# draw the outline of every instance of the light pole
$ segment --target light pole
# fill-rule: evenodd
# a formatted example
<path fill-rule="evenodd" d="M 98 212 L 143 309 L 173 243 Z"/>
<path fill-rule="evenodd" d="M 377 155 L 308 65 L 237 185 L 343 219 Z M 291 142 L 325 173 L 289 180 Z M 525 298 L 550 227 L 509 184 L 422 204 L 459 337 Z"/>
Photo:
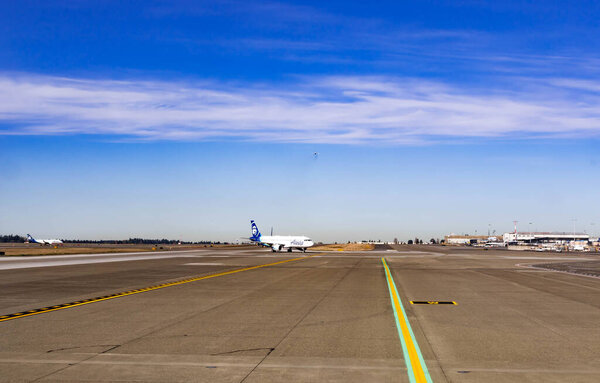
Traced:
<path fill-rule="evenodd" d="M 529 235 L 530 239 L 529 242 L 531 243 L 533 240 L 533 235 L 531 229 L 532 222 L 530 222 L 528 223 L 529 227 Z"/>

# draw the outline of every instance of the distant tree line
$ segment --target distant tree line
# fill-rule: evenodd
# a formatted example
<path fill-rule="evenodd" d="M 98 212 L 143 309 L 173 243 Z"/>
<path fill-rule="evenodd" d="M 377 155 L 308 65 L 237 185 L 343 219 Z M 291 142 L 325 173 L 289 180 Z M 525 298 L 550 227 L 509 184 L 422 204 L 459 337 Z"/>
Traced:
<path fill-rule="evenodd" d="M 416 238 L 413 240 L 411 239 L 407 241 L 407 244 L 411 245 L 412 244 L 424 244 L 423 240 L 418 238 Z M 431 238 L 428 243 L 433 244 L 440 244 L 444 242 L 444 241 L 439 239 Z"/>
<path fill-rule="evenodd" d="M 424 240 L 417 237 L 413 239 L 410 239 L 406 242 L 400 241 L 397 237 L 393 239 L 393 243 L 397 245 L 398 244 L 406 244 L 410 245 L 415 244 L 443 244 L 445 240 L 441 239 L 431 238 L 428 242 L 425 242 Z M 370 240 L 363 240 L 362 243 L 369 243 L 374 242 L 376 241 Z M 346 243 L 351 243 L 351 240 Z M 378 242 L 383 242 L 380 240 L 378 240 Z"/>
<path fill-rule="evenodd" d="M 185 241 L 165 239 L 156 239 L 134 238 L 130 238 L 126 240 L 79 240 L 81 239 L 73 240 L 63 240 L 64 242 L 82 244 L 144 244 L 148 245 L 157 244 L 168 244 L 172 245 L 177 244 L 228 244 L 227 242 L 213 241 L 201 240 L 203 241 Z"/>
<path fill-rule="evenodd" d="M 145 244 L 149 245 L 158 244 L 168 244 L 172 245 L 177 244 L 184 244 L 188 245 L 193 244 L 228 244 L 228 242 L 212 241 L 202 240 L 204 241 L 184 241 L 163 239 L 130 238 L 126 240 L 100 240 L 62 239 L 63 242 L 82 244 Z M 0 235 L 0 243 L 6 243 L 10 242 L 17 243 L 26 241 L 26 237 L 15 235 Z"/>
<path fill-rule="evenodd" d="M 17 235 L 1 235 L 0 238 L 0 243 L 24 242 L 26 241 L 26 237 L 24 237 Z"/>

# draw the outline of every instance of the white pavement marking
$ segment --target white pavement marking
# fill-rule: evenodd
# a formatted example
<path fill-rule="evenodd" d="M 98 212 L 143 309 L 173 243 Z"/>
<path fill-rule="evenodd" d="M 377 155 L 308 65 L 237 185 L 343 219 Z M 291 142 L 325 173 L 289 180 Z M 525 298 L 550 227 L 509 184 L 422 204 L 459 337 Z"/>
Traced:
<path fill-rule="evenodd" d="M 104 256 L 127 255 L 136 255 L 159 254 L 169 254 L 197 252 L 204 252 L 209 250 L 199 249 L 201 250 L 189 250 L 167 251 L 145 252 L 130 252 L 114 253 L 116 252 L 108 253 L 95 253 L 91 254 L 85 253 L 76 254 L 58 255 L 30 256 L 8 256 L 0 258 L 0 262 L 9 262 L 17 260 L 21 261 L 34 260 L 46 260 L 50 258 L 53 259 L 64 259 L 82 257 L 100 257 Z"/>
<path fill-rule="evenodd" d="M 396 259 L 415 258 L 423 258 L 427 256 L 437 257 L 438 255 L 434 253 L 429 254 L 411 255 L 400 255 L 392 254 L 394 255 L 385 254 L 386 259 L 392 260 Z M 328 254 L 320 256 L 315 256 L 318 258 L 340 258 L 357 259 L 356 254 Z M 358 255 L 360 255 L 364 258 L 380 259 L 381 254 L 370 254 L 362 253 Z M 348 253 L 347 251 L 343 253 Z"/>
<path fill-rule="evenodd" d="M 122 257 L 115 257 L 95 259 L 80 259 L 56 261 L 48 261 L 30 262 L 7 264 L 0 264 L 0 270 L 21 269 L 26 268 L 49 267 L 73 265 L 120 262 L 129 261 L 150 260 L 185 257 L 195 257 L 188 255 L 180 255 L 176 256 L 170 255 L 153 255 L 155 256 L 135 257 L 130 256 Z"/>
<path fill-rule="evenodd" d="M 248 255 L 249 250 L 240 250 L 228 251 L 224 253 L 230 255 L 223 255 L 205 254 L 214 250 L 207 249 L 200 249 L 198 250 L 164 251 L 156 252 L 139 252 L 117 253 L 87 254 L 79 254 L 39 256 L 20 256 L 0 257 L 0 270 L 21 269 L 26 268 L 47 267 L 88 264 L 118 262 L 128 261 L 151 260 L 173 258 L 237 258 L 247 256 L 266 258 L 282 258 L 288 256 L 292 256 L 292 254 L 282 254 Z"/>
<path fill-rule="evenodd" d="M 532 272 L 536 271 L 541 272 L 551 272 L 567 274 L 575 276 L 591 278 L 600 279 L 600 276 L 595 275 L 582 272 L 576 272 L 565 270 L 559 270 L 547 268 L 538 267 L 534 265 L 529 265 L 517 264 L 514 266 L 527 268 L 530 270 L 516 270 L 522 272 L 528 272 L 526 271 Z"/>
<path fill-rule="evenodd" d="M 48 256 L 20 257 L 0 258 L 0 270 L 21 269 L 25 268 L 46 267 L 102 263 L 142 260 L 150 260 L 170 258 L 179 258 L 202 257 L 188 253 L 193 252 L 197 252 L 197 250 L 192 251 L 182 251 L 127 253 L 89 254 L 82 254 L 63 256 Z"/>
<path fill-rule="evenodd" d="M 198 266 L 209 266 L 226 265 L 223 263 L 211 263 L 208 262 L 204 263 L 187 263 L 183 265 Z"/>
<path fill-rule="evenodd" d="M 104 357 L 103 354 L 94 354 L 97 358 L 82 361 L 75 359 L 64 358 L 60 359 L 30 358 L 0 358 L 0 363 L 37 364 L 76 364 L 99 365 L 120 365 L 143 366 L 179 366 L 183 367 L 187 366 L 192 367 L 196 366 L 203 367 L 207 366 L 222 367 L 254 367 L 257 363 L 245 363 L 241 361 L 224 362 L 219 360 L 209 361 L 199 361 L 195 362 L 191 361 L 137 360 L 114 360 L 110 357 Z M 261 368 L 274 368 L 317 369 L 363 370 L 384 370 L 406 371 L 405 367 L 394 365 L 355 365 L 328 363 L 267 363 L 261 364 Z M 110 354 L 113 356 L 122 354 Z"/>
<path fill-rule="evenodd" d="M 594 260 L 591 258 L 582 258 L 560 257 L 544 257 L 522 256 L 502 256 L 501 258 L 509 259 L 530 260 L 557 260 L 572 261 L 579 260 L 577 261 Z"/>

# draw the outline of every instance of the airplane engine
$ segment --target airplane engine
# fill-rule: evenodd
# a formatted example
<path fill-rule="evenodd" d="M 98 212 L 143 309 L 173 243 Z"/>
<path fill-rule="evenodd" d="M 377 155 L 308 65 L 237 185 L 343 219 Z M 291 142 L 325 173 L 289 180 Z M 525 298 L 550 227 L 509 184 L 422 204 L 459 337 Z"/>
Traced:
<path fill-rule="evenodd" d="M 283 245 L 279 244 L 274 244 L 272 247 L 272 251 L 274 252 L 278 252 L 282 250 Z"/>

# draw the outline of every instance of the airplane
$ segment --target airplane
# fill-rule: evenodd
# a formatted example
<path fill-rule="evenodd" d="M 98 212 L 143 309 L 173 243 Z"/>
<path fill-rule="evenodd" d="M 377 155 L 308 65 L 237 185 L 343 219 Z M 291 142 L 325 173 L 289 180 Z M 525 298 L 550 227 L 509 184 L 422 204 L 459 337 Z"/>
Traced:
<path fill-rule="evenodd" d="M 503 242 L 491 241 L 484 243 L 484 247 L 488 248 L 497 247 L 506 247 L 506 244 Z"/>
<path fill-rule="evenodd" d="M 27 242 L 32 243 L 36 243 L 42 245 L 58 245 L 63 244 L 63 241 L 56 239 L 39 239 L 37 240 L 33 238 L 30 234 L 27 234 Z"/>
<path fill-rule="evenodd" d="M 307 248 L 313 246 L 314 242 L 309 238 L 305 236 L 262 236 L 254 220 L 251 220 L 252 235 L 249 240 L 262 246 L 271 247 L 272 252 L 277 252 L 284 249 L 291 253 L 293 248 L 305 252 Z"/>

